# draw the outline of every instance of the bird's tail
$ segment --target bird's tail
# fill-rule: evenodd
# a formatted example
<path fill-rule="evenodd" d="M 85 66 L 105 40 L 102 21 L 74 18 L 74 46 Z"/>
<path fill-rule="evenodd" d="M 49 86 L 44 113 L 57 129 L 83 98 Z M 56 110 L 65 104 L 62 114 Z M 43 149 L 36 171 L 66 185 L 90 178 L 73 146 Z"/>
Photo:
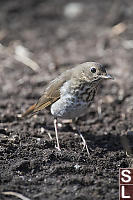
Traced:
<path fill-rule="evenodd" d="M 22 114 L 22 117 L 25 117 L 29 115 L 30 114 L 35 114 L 34 111 L 34 110 L 36 106 L 36 104 L 35 104 L 31 106 Z"/>

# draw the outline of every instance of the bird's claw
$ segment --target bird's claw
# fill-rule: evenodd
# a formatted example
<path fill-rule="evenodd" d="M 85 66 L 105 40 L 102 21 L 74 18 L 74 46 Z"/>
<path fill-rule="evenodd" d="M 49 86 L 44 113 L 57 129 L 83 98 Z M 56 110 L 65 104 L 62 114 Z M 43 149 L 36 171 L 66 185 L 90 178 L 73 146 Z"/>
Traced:
<path fill-rule="evenodd" d="M 60 147 L 55 145 L 55 148 L 59 151 L 61 151 L 61 148 Z"/>

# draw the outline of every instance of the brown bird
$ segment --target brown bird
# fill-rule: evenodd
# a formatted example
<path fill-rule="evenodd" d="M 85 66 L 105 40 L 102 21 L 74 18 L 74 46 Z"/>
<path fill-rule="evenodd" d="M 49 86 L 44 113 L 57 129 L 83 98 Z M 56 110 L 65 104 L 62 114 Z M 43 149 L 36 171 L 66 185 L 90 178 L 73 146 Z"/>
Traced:
<path fill-rule="evenodd" d="M 57 119 L 60 118 L 66 119 L 70 119 L 74 120 L 74 119 L 84 115 L 88 112 L 89 107 L 94 98 L 98 86 L 102 79 L 113 79 L 111 75 L 107 74 L 107 73 L 103 65 L 100 64 L 95 62 L 85 62 L 85 63 L 78 65 L 75 67 L 64 72 L 52 81 L 50 83 L 46 89 L 44 93 L 37 103 L 31 106 L 22 116 L 23 117 L 28 116 L 26 115 L 31 114 L 33 115 L 39 111 L 49 107 L 50 105 L 51 107 L 51 113 L 54 117 L 54 124 L 56 136 L 57 144 L 57 149 L 60 150 L 59 139 L 58 141 L 57 123 Z M 86 148 L 88 155 L 89 151 L 85 140 L 82 134 L 81 134 L 79 130 L 78 132 L 82 139 L 83 140 L 84 148 Z"/>

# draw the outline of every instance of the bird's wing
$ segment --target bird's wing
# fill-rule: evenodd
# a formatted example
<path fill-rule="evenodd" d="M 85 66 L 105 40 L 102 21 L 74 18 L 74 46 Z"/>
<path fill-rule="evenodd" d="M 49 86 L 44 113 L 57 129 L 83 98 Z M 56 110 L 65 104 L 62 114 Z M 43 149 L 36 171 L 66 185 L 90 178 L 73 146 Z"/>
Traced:
<path fill-rule="evenodd" d="M 53 102 L 57 101 L 60 97 L 60 89 L 66 81 L 64 78 L 63 80 L 56 78 L 58 79 L 56 79 L 50 83 L 50 84 L 42 96 L 38 101 L 34 110 L 34 112 L 36 112 L 45 108 L 52 104 Z"/>
<path fill-rule="evenodd" d="M 42 96 L 38 101 L 38 102 L 30 107 L 22 116 L 24 117 L 28 115 L 29 114 L 34 114 L 39 111 L 49 106 L 54 102 L 58 100 L 60 97 L 60 89 L 66 81 L 70 79 L 71 75 L 71 74 L 70 70 L 69 70 L 65 72 L 65 75 L 61 75 L 50 83 L 48 87 L 47 86 L 46 90 Z"/>

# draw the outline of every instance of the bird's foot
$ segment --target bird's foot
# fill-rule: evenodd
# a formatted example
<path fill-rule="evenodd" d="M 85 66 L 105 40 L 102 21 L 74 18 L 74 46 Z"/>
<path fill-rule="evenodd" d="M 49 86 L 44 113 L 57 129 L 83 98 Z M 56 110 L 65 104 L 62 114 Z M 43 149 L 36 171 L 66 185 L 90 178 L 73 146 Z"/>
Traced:
<path fill-rule="evenodd" d="M 55 148 L 59 151 L 61 151 L 61 150 L 60 146 L 56 146 L 55 144 Z"/>
<path fill-rule="evenodd" d="M 83 152 L 85 148 L 89 157 L 90 155 L 90 153 L 85 139 L 83 138 L 82 137 L 83 141 L 83 146 L 82 150 Z"/>
<path fill-rule="evenodd" d="M 83 145 L 82 151 L 84 151 L 85 148 L 89 157 L 90 155 L 90 154 L 87 144 Z"/>

